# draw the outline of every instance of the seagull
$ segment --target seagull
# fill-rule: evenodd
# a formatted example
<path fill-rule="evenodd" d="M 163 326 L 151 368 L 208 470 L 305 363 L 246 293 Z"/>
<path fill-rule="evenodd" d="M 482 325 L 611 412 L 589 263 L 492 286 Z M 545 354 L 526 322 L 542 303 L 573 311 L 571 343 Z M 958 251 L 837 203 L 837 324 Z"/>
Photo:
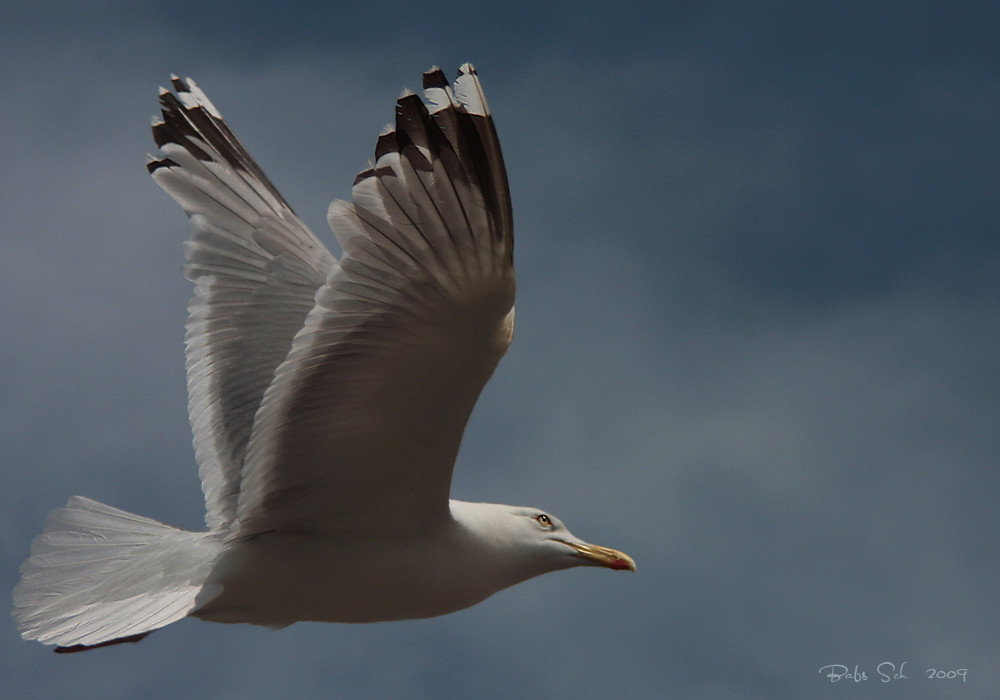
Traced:
<path fill-rule="evenodd" d="M 584 565 L 635 571 L 634 559 L 620 551 L 587 543 L 573 535 L 559 519 L 542 509 L 450 500 L 450 482 L 462 435 L 474 404 L 513 337 L 515 287 L 512 212 L 506 173 L 495 126 L 474 67 L 464 64 L 452 86 L 436 66 L 423 75 L 424 98 L 405 91 L 395 104 L 395 122 L 378 135 L 373 162 L 354 179 L 351 203 L 337 200 L 329 206 L 328 222 L 343 252 L 336 260 L 294 213 L 194 81 L 171 76 L 172 90 L 160 89 L 161 116 L 151 126 L 159 153 L 146 164 L 153 180 L 179 203 L 189 218 L 185 274 L 194 284 L 185 333 L 188 410 L 207 512 L 207 531 L 186 531 L 76 495 L 50 514 L 22 567 L 12 609 L 22 637 L 71 652 L 137 640 L 183 617 L 281 628 L 299 621 L 362 623 L 439 616 L 474 605 L 502 589 L 548 572 Z"/>

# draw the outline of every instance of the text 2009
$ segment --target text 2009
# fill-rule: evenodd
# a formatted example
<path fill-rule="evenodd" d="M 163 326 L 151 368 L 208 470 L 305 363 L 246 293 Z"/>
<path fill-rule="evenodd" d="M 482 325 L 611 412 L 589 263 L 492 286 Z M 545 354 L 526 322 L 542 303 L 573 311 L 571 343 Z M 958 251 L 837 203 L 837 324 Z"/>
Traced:
<path fill-rule="evenodd" d="M 964 684 L 968 673 L 967 669 L 962 668 L 951 670 L 945 670 L 929 668 L 926 671 L 928 679 L 943 679 L 950 680 L 960 678 Z"/>

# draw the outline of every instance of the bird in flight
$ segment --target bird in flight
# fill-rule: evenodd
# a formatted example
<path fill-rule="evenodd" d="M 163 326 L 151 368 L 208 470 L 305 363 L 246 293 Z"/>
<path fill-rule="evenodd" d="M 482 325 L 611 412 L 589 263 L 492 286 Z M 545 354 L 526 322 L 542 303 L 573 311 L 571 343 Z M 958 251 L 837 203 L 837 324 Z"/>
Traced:
<path fill-rule="evenodd" d="M 451 500 L 450 481 L 462 435 L 475 402 L 513 337 L 515 287 L 512 215 L 506 172 L 495 127 L 474 67 L 464 64 L 452 86 L 437 67 L 423 75 L 424 99 L 406 92 L 396 102 L 395 121 L 378 136 L 373 163 L 355 177 L 351 202 L 333 201 L 327 219 L 343 251 L 336 260 L 294 213 L 194 81 L 172 77 L 172 90 L 160 89 L 161 116 L 151 127 L 160 153 L 146 164 L 154 180 L 180 204 L 189 218 L 185 273 L 194 285 L 185 333 L 189 414 L 207 511 L 207 531 L 186 531 L 76 495 L 50 514 L 22 569 L 12 611 L 22 636 L 69 652 L 133 641 L 182 618 L 283 627 L 298 621 L 365 622 L 432 617 L 468 607 L 505 588 L 541 574 L 584 564 L 635 571 L 629 555 L 579 540 L 558 518 L 537 508 Z"/>

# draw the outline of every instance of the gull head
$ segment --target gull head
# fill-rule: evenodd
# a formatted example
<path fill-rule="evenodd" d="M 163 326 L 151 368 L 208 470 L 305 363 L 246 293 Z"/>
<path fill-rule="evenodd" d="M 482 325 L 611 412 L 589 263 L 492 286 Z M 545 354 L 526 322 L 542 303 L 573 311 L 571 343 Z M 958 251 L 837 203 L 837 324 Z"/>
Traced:
<path fill-rule="evenodd" d="M 505 587 L 541 574 L 577 566 L 598 566 L 614 570 L 636 571 L 636 564 L 630 556 L 621 551 L 588 543 L 573 535 L 560 519 L 548 512 L 537 508 L 451 501 L 451 509 L 454 520 L 471 540 L 472 548 L 481 554 L 479 564 L 485 568 L 503 569 Z"/>

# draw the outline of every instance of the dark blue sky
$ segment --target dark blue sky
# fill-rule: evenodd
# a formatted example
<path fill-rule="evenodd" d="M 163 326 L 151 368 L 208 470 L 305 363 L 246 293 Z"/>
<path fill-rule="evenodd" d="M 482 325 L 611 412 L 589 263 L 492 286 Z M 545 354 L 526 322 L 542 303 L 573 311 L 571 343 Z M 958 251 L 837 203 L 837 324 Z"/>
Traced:
<path fill-rule="evenodd" d="M 174 72 L 196 78 L 301 217 L 335 250 L 324 220 L 329 199 L 347 196 L 402 88 L 418 89 L 423 69 L 476 63 L 501 135 L 514 200 L 518 288 L 516 340 L 474 413 L 454 477 L 458 498 L 538 505 L 555 511 L 580 537 L 628 551 L 639 563 L 634 577 L 587 570 L 554 574 L 513 588 L 468 611 L 436 620 L 368 626 L 298 625 L 280 632 L 184 621 L 136 645 L 65 658 L 19 638 L 9 618 L 0 625 L 0 693 L 6 697 L 461 697 L 910 698 L 981 697 L 1000 687 L 1000 616 L 996 607 L 1000 429 L 1000 196 L 1000 8 L 994 3 L 657 3 L 622 9 L 611 3 L 418 4 L 119 2 L 6 4 L 0 37 L 5 83 L 0 90 L 0 201 L 6 214 L 0 233 L 3 390 L 0 401 L 4 488 L 0 494 L 0 583 L 9 591 L 47 512 L 77 493 L 184 527 L 200 527 L 202 504 L 186 418 L 182 342 L 188 284 L 181 275 L 184 217 L 143 168 L 158 87 Z M 859 665 L 869 680 L 831 683 L 818 669 L 829 664 Z M 927 669 L 968 668 L 967 682 L 926 679 Z M 907 662 L 907 679 L 882 684 L 876 667 Z"/>

